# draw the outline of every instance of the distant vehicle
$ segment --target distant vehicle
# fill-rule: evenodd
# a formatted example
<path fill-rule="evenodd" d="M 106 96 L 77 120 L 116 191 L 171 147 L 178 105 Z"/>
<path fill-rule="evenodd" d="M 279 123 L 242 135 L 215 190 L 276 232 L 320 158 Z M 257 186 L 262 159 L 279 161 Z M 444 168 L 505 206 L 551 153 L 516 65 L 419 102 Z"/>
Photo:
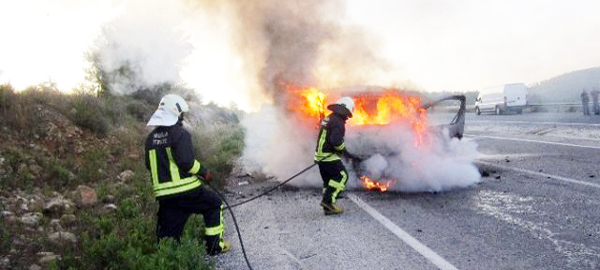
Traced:
<path fill-rule="evenodd" d="M 509 111 L 521 114 L 523 109 L 527 107 L 528 103 L 528 91 L 526 86 L 520 82 L 516 84 L 509 84 L 482 89 L 476 99 L 475 106 L 475 113 L 478 115 L 485 112 L 490 112 L 499 115 Z"/>

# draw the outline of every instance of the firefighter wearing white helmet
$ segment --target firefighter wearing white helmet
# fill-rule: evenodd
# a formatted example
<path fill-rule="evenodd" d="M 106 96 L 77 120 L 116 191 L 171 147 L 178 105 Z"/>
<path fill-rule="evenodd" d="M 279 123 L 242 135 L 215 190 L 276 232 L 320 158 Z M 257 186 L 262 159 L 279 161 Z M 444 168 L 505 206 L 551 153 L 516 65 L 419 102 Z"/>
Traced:
<path fill-rule="evenodd" d="M 202 214 L 205 222 L 205 231 L 207 252 L 212 255 L 227 251 L 229 247 L 229 242 L 223 240 L 223 226 L 222 203 L 218 195 L 203 186 L 202 180 L 206 181 L 210 180 L 210 174 L 205 165 L 196 159 L 190 133 L 182 127 L 183 115 L 190 110 L 184 98 L 170 93 L 162 98 L 157 109 L 146 125 L 156 127 L 148 136 L 145 143 L 145 165 L 151 173 L 154 195 L 159 204 L 157 224 L 157 235 L 159 239 L 170 237 L 179 239 L 189 216 L 193 214 Z"/>
<path fill-rule="evenodd" d="M 354 102 L 352 98 L 348 97 L 342 97 L 336 103 L 332 104 L 327 107 L 332 113 L 321 122 L 315 155 L 315 160 L 318 164 L 323 183 L 323 196 L 320 205 L 323 208 L 325 215 L 334 215 L 343 213 L 343 209 L 335 203 L 339 195 L 344 189 L 348 178 L 348 174 L 340 158 L 340 153 L 352 157 L 346 150 L 344 141 L 346 120 L 351 117 L 354 109 Z"/>

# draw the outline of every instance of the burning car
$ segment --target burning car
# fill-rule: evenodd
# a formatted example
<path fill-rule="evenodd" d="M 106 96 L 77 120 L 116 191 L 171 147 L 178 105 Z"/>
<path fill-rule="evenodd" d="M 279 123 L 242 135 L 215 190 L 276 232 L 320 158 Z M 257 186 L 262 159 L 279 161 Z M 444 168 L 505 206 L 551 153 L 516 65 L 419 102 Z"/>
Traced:
<path fill-rule="evenodd" d="M 465 122 L 466 100 L 464 95 L 455 95 L 446 97 L 424 105 L 419 96 L 409 94 L 393 89 L 382 89 L 378 91 L 357 92 L 339 91 L 339 95 L 330 95 L 316 88 L 302 88 L 288 87 L 288 92 L 303 99 L 292 98 L 294 103 L 293 108 L 301 108 L 300 113 L 313 119 L 315 124 L 329 113 L 325 108 L 329 100 L 333 100 L 339 96 L 352 96 L 355 102 L 354 116 L 347 121 L 346 148 L 358 158 L 349 161 L 351 165 L 351 175 L 356 178 L 359 185 L 367 189 L 384 192 L 392 189 L 404 191 L 438 191 L 455 185 L 454 181 L 445 181 L 447 173 L 442 169 L 454 163 L 473 167 L 470 160 L 463 160 L 458 144 L 463 135 Z M 435 109 L 435 117 L 439 110 L 452 117 L 450 121 L 441 125 L 429 126 L 429 113 Z M 473 175 L 469 183 L 480 180 L 478 176 Z"/>
<path fill-rule="evenodd" d="M 403 165 L 409 160 L 412 153 L 404 153 L 400 151 L 427 151 L 436 146 L 447 148 L 447 144 L 454 139 L 459 140 L 463 138 L 465 120 L 466 104 L 466 99 L 464 95 L 452 95 L 424 105 L 417 110 L 418 114 L 415 118 L 427 122 L 416 125 L 420 121 L 408 120 L 413 123 L 414 139 L 413 145 L 407 144 L 408 140 L 400 138 L 411 138 L 406 134 L 408 129 L 405 124 L 403 128 L 401 123 L 383 128 L 394 130 L 401 134 L 404 129 L 405 135 L 398 134 L 397 140 L 390 138 L 385 138 L 386 131 L 359 130 L 359 141 L 363 148 L 351 142 L 349 148 L 353 146 L 360 149 L 369 149 L 373 151 L 360 151 L 360 157 L 352 161 L 353 169 L 366 189 L 384 192 L 390 189 L 400 174 L 394 168 L 390 168 L 390 164 Z M 434 108 L 447 118 L 450 114 L 451 118 L 448 123 L 432 126 L 428 126 Z M 393 144 L 399 141 L 404 141 L 404 144 Z M 417 167 L 414 162 L 408 166 Z M 376 136 L 368 134 L 375 132 Z"/>

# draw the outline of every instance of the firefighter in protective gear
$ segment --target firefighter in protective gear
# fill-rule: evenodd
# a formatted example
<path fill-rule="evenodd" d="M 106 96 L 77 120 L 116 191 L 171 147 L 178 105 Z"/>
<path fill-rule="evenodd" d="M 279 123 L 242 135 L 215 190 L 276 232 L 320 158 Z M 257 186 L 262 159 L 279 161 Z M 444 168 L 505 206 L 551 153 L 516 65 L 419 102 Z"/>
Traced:
<path fill-rule="evenodd" d="M 147 124 L 156 128 L 148 135 L 145 144 L 145 163 L 151 174 L 154 195 L 159 204 L 157 224 L 157 235 L 159 239 L 167 237 L 180 238 L 188 217 L 192 214 L 202 214 L 205 222 L 205 236 L 207 252 L 212 255 L 227 251 L 229 247 L 229 243 L 223 240 L 223 226 L 222 202 L 216 194 L 204 187 L 201 179 L 208 182 L 210 174 L 204 165 L 195 158 L 191 137 L 189 132 L 182 127 L 183 114 L 189 111 L 188 105 L 183 98 L 177 95 L 169 94 L 162 98 L 157 109 Z"/>
<path fill-rule="evenodd" d="M 325 215 L 334 215 L 343 213 L 343 209 L 335 203 L 339 195 L 344 189 L 348 178 L 348 174 L 340 158 L 340 154 L 351 156 L 345 148 L 344 140 L 345 132 L 345 123 L 348 118 L 352 117 L 352 113 L 354 108 L 354 101 L 349 97 L 343 97 L 334 104 L 329 105 L 327 108 L 334 113 L 322 120 L 316 147 L 315 160 L 318 164 L 323 183 L 323 197 L 320 206 L 323 208 Z"/>

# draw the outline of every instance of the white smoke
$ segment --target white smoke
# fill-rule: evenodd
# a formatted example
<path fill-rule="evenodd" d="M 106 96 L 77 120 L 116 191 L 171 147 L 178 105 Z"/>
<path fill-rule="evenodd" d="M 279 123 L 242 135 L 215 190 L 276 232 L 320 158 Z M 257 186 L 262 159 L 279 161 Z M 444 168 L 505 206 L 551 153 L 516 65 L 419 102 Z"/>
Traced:
<path fill-rule="evenodd" d="M 99 63 L 109 77 L 110 89 L 115 94 L 125 94 L 166 82 L 176 84 L 180 82 L 180 72 L 184 59 L 192 52 L 193 46 L 187 41 L 183 31 L 176 28 L 184 23 L 185 17 L 179 15 L 185 13 L 186 6 L 181 2 L 177 1 L 164 2 L 160 1 L 125 1 L 119 6 L 120 12 L 112 21 L 104 26 L 98 45 Z"/>
<path fill-rule="evenodd" d="M 112 19 L 104 26 L 95 50 L 96 58 L 110 84 L 110 90 L 116 93 L 126 94 L 162 83 L 180 84 L 194 90 L 209 101 L 214 101 L 221 105 L 229 106 L 229 102 L 234 102 L 243 110 L 257 110 L 263 105 L 280 101 L 282 85 L 286 83 L 302 86 L 331 86 L 340 82 L 356 84 L 363 83 L 389 67 L 386 61 L 376 54 L 379 44 L 369 33 L 352 26 L 342 26 L 345 10 L 343 0 L 301 0 L 269 1 L 253 0 L 243 1 L 231 0 L 215 1 L 209 0 L 143 1 L 127 0 L 120 2 Z"/>
<path fill-rule="evenodd" d="M 380 179 L 385 177 L 386 173 L 389 169 L 389 164 L 387 160 L 382 155 L 377 153 L 364 160 L 360 165 L 364 169 L 364 173 L 375 179 Z"/>
<path fill-rule="evenodd" d="M 241 122 L 246 130 L 245 145 L 242 161 L 247 171 L 258 171 L 275 176 L 278 180 L 283 181 L 307 167 L 313 164 L 315 142 L 318 130 L 293 120 L 294 116 L 286 116 L 280 112 L 280 108 L 269 106 L 264 108 L 260 112 L 246 115 Z M 293 180 L 293 185 L 304 186 L 320 186 L 322 182 L 317 169 L 312 169 Z"/>
<path fill-rule="evenodd" d="M 450 139 L 446 132 L 439 132 L 434 128 L 425 134 L 423 141 L 419 143 L 415 134 L 409 124 L 398 123 L 391 125 L 362 128 L 348 131 L 348 151 L 367 159 L 358 168 L 361 172 L 377 180 L 385 180 L 392 179 L 393 183 L 391 189 L 401 191 L 413 192 L 424 191 L 443 191 L 458 187 L 465 187 L 479 182 L 480 178 L 479 170 L 472 164 L 477 157 L 477 145 L 474 141 L 466 140 Z"/>
<path fill-rule="evenodd" d="M 480 181 L 479 171 L 473 164 L 478 154 L 476 142 L 466 139 L 461 140 L 448 138 L 447 132 L 439 132 L 433 129 L 425 134 L 423 142 L 417 144 L 417 138 L 409 124 L 398 123 L 386 126 L 347 127 L 346 136 L 347 151 L 362 158 L 361 164 L 353 164 L 349 161 L 344 162 L 349 173 L 348 188 L 362 188 L 362 183 L 358 176 L 367 175 L 373 179 L 383 181 L 392 180 L 391 190 L 410 192 L 434 192 L 469 186 Z M 248 131 L 244 158 L 247 170 L 258 170 L 274 176 L 282 182 L 306 167 L 312 165 L 318 130 L 289 119 L 278 118 L 272 108 L 256 114 L 250 114 L 241 122 Z M 312 169 L 291 182 L 292 185 L 317 187 L 323 184 L 317 169 Z"/>

